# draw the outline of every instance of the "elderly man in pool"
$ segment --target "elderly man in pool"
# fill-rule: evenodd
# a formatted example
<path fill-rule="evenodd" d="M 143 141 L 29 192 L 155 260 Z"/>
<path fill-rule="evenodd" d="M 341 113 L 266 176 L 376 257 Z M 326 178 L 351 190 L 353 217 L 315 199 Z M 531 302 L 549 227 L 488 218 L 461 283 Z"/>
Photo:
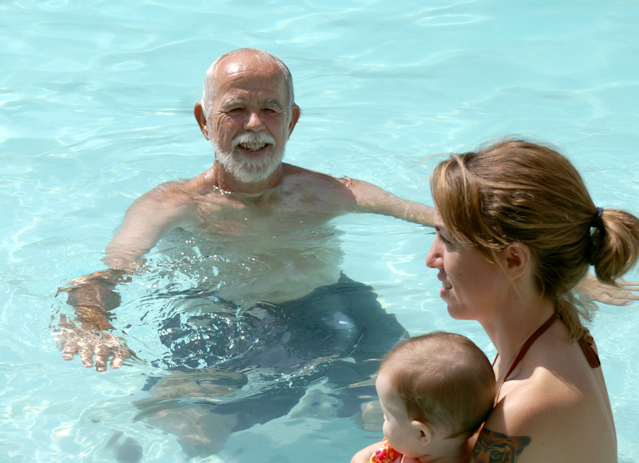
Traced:
<path fill-rule="evenodd" d="M 340 275 L 333 258 L 340 259 L 334 248 L 327 254 L 324 244 L 333 245 L 330 234 L 306 233 L 291 239 L 299 231 L 324 229 L 331 218 L 351 212 L 370 212 L 388 215 L 432 226 L 432 207 L 407 201 L 371 184 L 347 178 L 337 178 L 281 162 L 285 146 L 300 117 L 300 109 L 294 102 L 292 78 L 286 66 L 277 58 L 261 50 L 241 49 L 227 53 L 216 60 L 207 73 L 202 100 L 195 105 L 195 117 L 205 138 L 210 141 L 215 153 L 213 167 L 189 180 L 162 184 L 139 198 L 127 210 L 123 224 L 107 247 L 105 262 L 112 270 L 89 275 L 73 281 L 67 291 L 81 321 L 90 329 L 111 329 L 108 310 L 120 301 L 111 290 L 113 286 L 140 269 L 144 262 L 143 256 L 173 229 L 191 230 L 201 236 L 213 237 L 212 246 L 221 240 L 225 245 L 219 252 L 237 251 L 266 261 L 269 271 L 259 275 L 260 279 L 252 282 L 225 280 L 217 295 L 226 300 L 240 301 L 245 307 L 258 300 L 276 303 L 298 299 L 316 288 L 336 283 Z M 112 355 L 111 368 L 118 368 L 126 355 L 116 348 L 98 349 L 94 343 L 79 345 L 68 339 L 63 356 L 68 359 L 79 353 L 85 366 L 92 366 L 94 354 L 97 371 L 106 370 L 108 360 Z M 103 335 L 95 344 L 105 344 Z"/>
<path fill-rule="evenodd" d="M 120 302 L 114 287 L 142 268 L 144 255 L 163 239 L 191 233 L 198 238 L 201 255 L 229 256 L 216 261 L 219 280 L 215 290 L 185 297 L 192 318 L 185 324 L 177 315 L 159 328 L 162 341 L 172 352 L 156 364 L 178 372 L 149 385 L 150 393 L 159 399 L 226 394 L 242 389 L 246 375 L 234 373 L 257 367 L 290 379 L 287 387 L 269 388 L 269 400 L 251 408 L 252 397 L 223 404 L 212 404 L 207 425 L 203 425 L 201 403 L 189 409 L 194 429 L 186 432 L 183 423 L 167 424 L 173 419 L 169 412 L 148 407 L 145 414 L 161 418 L 158 425 L 184 437 L 191 434 L 191 453 L 213 452 L 215 444 L 203 441 L 204 450 L 193 449 L 209 434 L 223 435 L 284 414 L 302 398 L 305 386 L 325 378 L 344 393 L 336 400 L 346 404 L 352 383 L 365 382 L 377 369 L 376 361 L 405 334 L 393 316 L 382 311 L 371 288 L 339 274 L 340 245 L 327 221 L 337 216 L 354 212 L 378 213 L 432 226 L 433 208 L 400 198 L 366 182 L 330 176 L 281 162 L 285 146 L 299 119 L 301 109 L 295 104 L 291 73 L 280 59 L 260 50 L 242 48 L 219 57 L 207 72 L 202 101 L 195 105 L 195 117 L 205 138 L 211 142 L 215 153 L 214 166 L 193 179 L 163 184 L 137 199 L 128 209 L 123 223 L 108 246 L 105 261 L 111 269 L 74 280 L 64 291 L 76 312 L 78 325 L 63 318 L 58 338 L 65 360 L 80 354 L 85 367 L 96 365 L 97 371 L 106 371 L 108 359 L 112 368 L 118 368 L 132 354 L 122 339 L 110 334 L 112 311 Z M 598 298 L 620 303 L 634 295 L 598 288 Z M 359 404 L 365 394 L 351 392 L 352 403 Z M 358 407 L 342 405 L 346 415 Z M 260 417 L 248 412 L 260 408 Z M 226 430 L 204 428 L 219 425 Z M 250 265 L 249 276 L 243 271 Z"/>
<path fill-rule="evenodd" d="M 407 201 L 365 182 L 322 174 L 282 162 L 285 146 L 300 117 L 300 108 L 295 104 L 291 74 L 279 59 L 261 50 L 241 49 L 222 55 L 207 72 L 202 101 L 195 105 L 194 114 L 204 136 L 212 145 L 216 156 L 212 167 L 193 179 L 163 184 L 137 199 L 126 212 L 124 222 L 107 248 L 106 262 L 111 269 L 76 279 L 65 289 L 79 325 L 63 319 L 59 339 L 65 360 L 80 355 L 84 365 L 104 372 L 111 357 L 110 367 L 118 369 L 131 353 L 122 339 L 111 334 L 112 310 L 120 303 L 114 287 L 143 268 L 143 256 L 161 241 L 195 241 L 202 256 L 223 256 L 214 262 L 217 278 L 209 265 L 210 279 L 218 279 L 212 290 L 175 295 L 173 303 L 180 306 L 179 315 L 161 323 L 159 336 L 171 353 L 153 363 L 175 373 L 152 381 L 146 386 L 157 400 L 144 408 L 144 414 L 181 437 L 192 436 L 187 452 L 205 454 L 216 447 L 206 436 L 223 435 L 230 429 L 240 430 L 287 413 L 307 392 L 305 386 L 328 380 L 333 387 L 343 391 L 326 408 L 348 416 L 357 412 L 366 394 L 374 398 L 373 383 L 354 392 L 350 385 L 370 380 L 378 360 L 406 333 L 394 316 L 383 311 L 370 287 L 353 281 L 340 272 L 341 246 L 329 219 L 351 212 L 378 213 L 432 226 L 433 208 Z M 155 407 L 167 399 L 237 394 L 246 384 L 248 371 L 266 386 L 266 393 L 208 406 L 205 412 L 201 402 L 177 412 Z M 192 431 L 178 430 L 187 415 L 194 426 Z"/>

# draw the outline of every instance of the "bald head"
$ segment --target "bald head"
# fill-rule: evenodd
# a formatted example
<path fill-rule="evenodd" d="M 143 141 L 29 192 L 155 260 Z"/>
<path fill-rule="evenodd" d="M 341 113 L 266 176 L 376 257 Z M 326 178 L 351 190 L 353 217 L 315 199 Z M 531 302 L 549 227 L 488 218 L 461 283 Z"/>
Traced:
<path fill-rule="evenodd" d="M 284 82 L 286 86 L 288 95 L 288 102 L 287 107 L 289 115 L 294 105 L 294 94 L 292 77 L 290 72 L 286 65 L 278 58 L 271 54 L 262 50 L 250 48 L 243 48 L 228 52 L 222 55 L 213 62 L 206 74 L 201 103 L 207 118 L 210 113 L 215 96 L 215 83 L 218 79 L 221 73 L 228 74 L 230 73 L 235 74 L 250 70 L 265 70 L 274 66 L 278 69 L 279 76 Z"/>

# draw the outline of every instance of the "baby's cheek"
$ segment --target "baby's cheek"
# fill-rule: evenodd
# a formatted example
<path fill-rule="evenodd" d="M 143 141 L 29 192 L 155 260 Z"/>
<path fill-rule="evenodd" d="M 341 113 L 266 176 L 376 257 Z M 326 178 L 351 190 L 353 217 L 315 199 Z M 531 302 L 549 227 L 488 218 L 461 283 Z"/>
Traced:
<path fill-rule="evenodd" d="M 389 422 L 385 420 L 383 427 L 383 434 L 386 438 L 390 440 L 394 440 L 394 434 L 393 429 Z"/>

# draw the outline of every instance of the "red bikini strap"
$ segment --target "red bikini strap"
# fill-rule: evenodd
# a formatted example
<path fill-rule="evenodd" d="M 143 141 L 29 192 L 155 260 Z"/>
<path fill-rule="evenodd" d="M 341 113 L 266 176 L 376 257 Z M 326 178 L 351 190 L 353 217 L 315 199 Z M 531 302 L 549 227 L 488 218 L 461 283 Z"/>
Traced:
<path fill-rule="evenodd" d="M 578 342 L 580 347 L 586 358 L 591 368 L 597 368 L 601 366 L 600 360 L 593 346 L 594 340 L 590 333 L 586 330 L 585 334 L 580 338 Z"/>
<path fill-rule="evenodd" d="M 550 328 L 557 318 L 557 314 L 553 312 L 553 313 L 546 322 L 539 327 L 536 331 L 532 333 L 522 346 L 520 350 L 508 372 L 504 377 L 504 383 L 508 377 L 518 365 L 534 342 L 547 330 Z"/>

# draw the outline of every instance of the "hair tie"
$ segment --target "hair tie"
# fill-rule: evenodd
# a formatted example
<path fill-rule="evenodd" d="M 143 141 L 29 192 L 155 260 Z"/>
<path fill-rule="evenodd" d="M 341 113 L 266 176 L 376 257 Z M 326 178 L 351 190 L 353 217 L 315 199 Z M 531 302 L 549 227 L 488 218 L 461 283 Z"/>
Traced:
<path fill-rule="evenodd" d="M 603 235 L 605 234 L 605 230 L 604 225 L 602 221 L 603 208 L 597 207 L 595 215 L 590 225 L 589 232 L 590 243 L 589 246 L 589 264 L 595 265 L 595 258 L 597 251 L 602 243 Z"/>
<path fill-rule="evenodd" d="M 590 225 L 590 229 L 591 228 L 603 229 L 603 223 L 601 219 L 603 214 L 604 208 L 598 207 L 596 209 L 596 213 Z"/>

